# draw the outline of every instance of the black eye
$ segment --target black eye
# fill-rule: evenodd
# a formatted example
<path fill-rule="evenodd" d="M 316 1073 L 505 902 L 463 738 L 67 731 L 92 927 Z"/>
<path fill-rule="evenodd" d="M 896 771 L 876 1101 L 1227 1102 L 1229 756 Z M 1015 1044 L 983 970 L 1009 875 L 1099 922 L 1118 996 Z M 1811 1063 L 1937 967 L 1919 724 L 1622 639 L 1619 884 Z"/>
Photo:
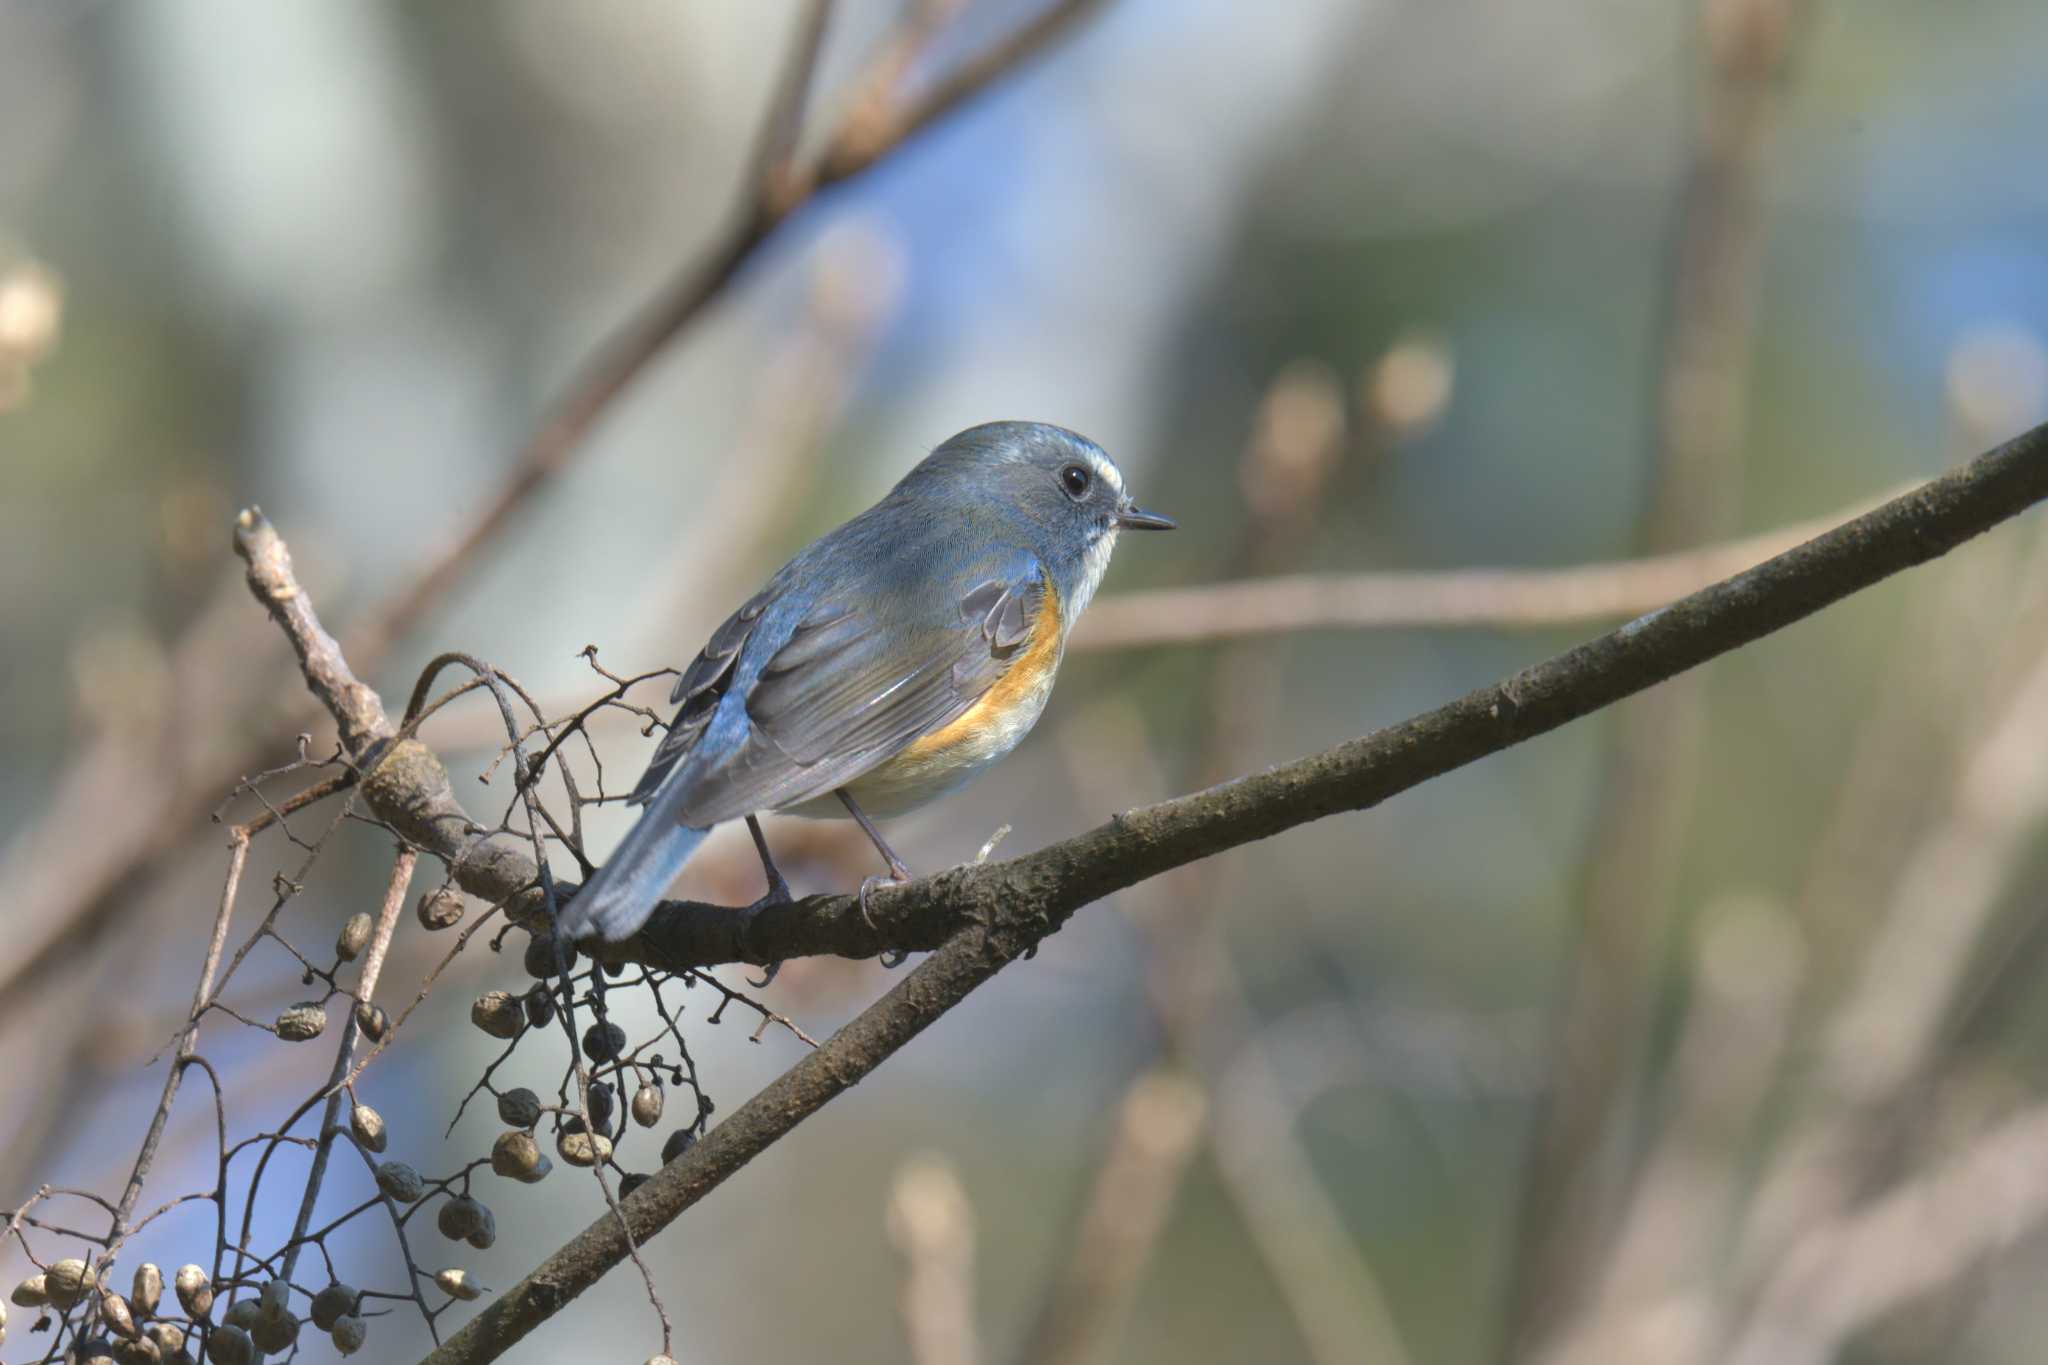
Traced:
<path fill-rule="evenodd" d="M 1059 476 L 1061 484 L 1070 497 L 1077 501 L 1085 497 L 1089 489 L 1091 481 L 1091 474 L 1083 465 L 1071 464 L 1062 469 Z"/>

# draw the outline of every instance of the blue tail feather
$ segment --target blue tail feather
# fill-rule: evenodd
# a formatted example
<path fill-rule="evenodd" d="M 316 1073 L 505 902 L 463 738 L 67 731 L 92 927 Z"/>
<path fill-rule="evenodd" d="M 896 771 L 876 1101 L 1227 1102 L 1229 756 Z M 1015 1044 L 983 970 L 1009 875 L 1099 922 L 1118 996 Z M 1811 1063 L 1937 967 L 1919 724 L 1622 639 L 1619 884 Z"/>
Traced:
<path fill-rule="evenodd" d="M 616 941 L 630 936 L 646 921 L 663 893 L 710 831 L 674 824 L 658 802 L 639 819 L 611 857 L 559 912 L 558 929 L 572 941 L 589 935 L 593 928 L 606 939 Z"/>

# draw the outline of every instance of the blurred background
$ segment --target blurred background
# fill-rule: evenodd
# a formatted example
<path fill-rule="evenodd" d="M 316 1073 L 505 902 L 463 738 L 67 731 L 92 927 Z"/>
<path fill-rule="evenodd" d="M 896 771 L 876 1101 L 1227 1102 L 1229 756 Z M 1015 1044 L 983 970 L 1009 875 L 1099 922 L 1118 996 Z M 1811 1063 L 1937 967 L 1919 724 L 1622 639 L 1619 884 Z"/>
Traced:
<path fill-rule="evenodd" d="M 1837 516 L 2025 429 L 2048 410 L 2046 10 L 2032 0 L 1286 0 L 1108 0 L 974 102 L 798 211 L 602 417 L 565 466 L 376 657 L 373 679 L 395 708 L 434 653 L 469 650 L 566 712 L 604 690 L 579 650 L 626 674 L 676 665 L 792 549 L 865 505 L 947 434 L 994 417 L 1050 419 L 1098 439 L 1180 533 L 1126 543 L 1038 732 L 991 777 L 889 831 L 921 871 L 967 860 L 1000 825 L 1021 853 L 1144 803 L 1387 725 L 1563 648 L 1616 618 L 1545 598 L 1518 623 L 1359 611 L 1280 633 L 1141 644 L 1115 595 L 1309 572 L 1356 576 L 1425 604 L 1438 570 L 1615 564 Z M 2033 518 L 1650 695 L 1359 814 L 1324 822 L 1097 904 L 649 1247 L 683 1361 L 2033 1361 L 2048 1320 L 2048 1022 L 2034 988 L 2048 947 L 2048 567 Z M 797 35 L 798 6 L 525 0 L 471 7 L 248 0 L 8 1 L 0 15 L 0 914 L 0 1207 L 51 1183 L 116 1194 L 142 1141 L 220 896 L 224 835 L 206 819 L 242 775 L 291 761 L 295 728 L 330 746 L 228 549 L 234 510 L 262 504 L 331 625 L 372 619 L 488 506 L 522 444 L 597 345 L 741 215 L 754 133 Z M 441 1134 L 497 1045 L 466 1025 L 474 993 L 523 976 L 476 940 L 358 1090 L 393 1120 L 392 1152 L 437 1173 L 483 1153 L 499 1125 L 486 1111 Z M 231 1137 L 281 1123 L 331 1061 L 216 1017 L 201 1046 L 227 1085 Z M 503 1288 L 602 1207 L 588 1180 L 492 1186 L 499 1242 L 463 1264 Z M 822 150 L 906 18 L 897 0 L 842 0 L 827 29 L 800 148 Z M 642 1359 L 660 1336 L 630 1267 L 515 1349 L 513 1360 Z M 704 1002 L 683 1020 L 707 1093 L 729 1111 L 804 1050 Z M 344 828 L 282 921 L 313 945 L 379 896 L 390 839 Z M 872 963 L 799 961 L 759 997 L 820 1038 L 896 981 Z M 971 0 L 918 49 L 904 82 L 929 85 L 1030 18 L 1026 0 Z M 214 1181 L 212 1106 L 189 1077 L 144 1208 Z M 850 887 L 871 857 L 835 827 L 769 822 L 801 891 Z M 428 727 L 476 810 L 498 745 L 488 704 Z M 233 981 L 237 1009 L 260 1020 L 303 995 L 300 964 L 264 942 Z M 128 1258 L 208 1261 L 213 1215 L 201 1204 L 154 1223 Z M 683 890 L 729 901 L 759 894 L 750 850 L 724 832 Z M 386 978 L 405 999 L 448 948 L 406 922 Z M 286 1234 L 305 1154 L 285 1150 L 259 1235 Z M 637 772 L 651 742 L 624 723 L 594 730 L 608 773 Z M 375 1359 L 412 1359 L 425 1327 L 402 1312 L 374 1321 Z M 330 1247 L 340 1264 L 388 1256 L 387 1230 L 364 1225 Z M 301 857 L 275 837 L 252 856 L 251 886 Z M 1219 633 L 1198 596 L 1170 613 L 1188 635 Z M 611 807 L 586 813 L 599 856 L 625 825 Z"/>

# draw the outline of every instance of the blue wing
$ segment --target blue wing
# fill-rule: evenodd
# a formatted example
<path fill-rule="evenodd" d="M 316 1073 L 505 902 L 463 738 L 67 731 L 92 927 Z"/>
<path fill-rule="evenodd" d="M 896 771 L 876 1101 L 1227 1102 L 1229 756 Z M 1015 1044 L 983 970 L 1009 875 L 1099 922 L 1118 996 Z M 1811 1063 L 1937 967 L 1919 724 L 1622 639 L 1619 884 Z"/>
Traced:
<path fill-rule="evenodd" d="M 676 685 L 679 715 L 634 794 L 672 822 L 699 829 L 750 813 L 792 806 L 845 785 L 966 711 L 995 683 L 1030 640 L 1049 587 L 1038 560 L 1019 550 L 967 555 L 936 535 L 862 536 L 828 537 L 788 567 L 721 627 Z M 798 592 L 806 582 L 843 582 L 854 575 L 833 572 L 833 556 L 864 553 L 870 591 Z M 966 585 L 933 592 L 932 583 Z M 812 597 L 799 610 L 789 598 Z"/>

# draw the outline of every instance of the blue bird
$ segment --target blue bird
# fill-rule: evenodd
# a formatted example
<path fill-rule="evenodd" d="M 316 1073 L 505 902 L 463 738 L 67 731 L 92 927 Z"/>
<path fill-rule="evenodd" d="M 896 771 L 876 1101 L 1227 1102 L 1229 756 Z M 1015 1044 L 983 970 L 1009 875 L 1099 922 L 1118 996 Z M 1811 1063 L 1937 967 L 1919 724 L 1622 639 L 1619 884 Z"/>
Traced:
<path fill-rule="evenodd" d="M 560 911 L 558 926 L 570 939 L 596 932 L 613 941 L 633 934 L 715 824 L 745 818 L 770 886 L 757 907 L 789 898 L 757 820 L 767 811 L 856 819 L 899 882 L 911 875 L 870 819 L 903 813 L 953 791 L 1016 747 L 1045 707 L 1069 630 L 1093 597 L 1122 529 L 1173 529 L 1174 521 L 1136 507 L 1117 467 L 1096 444 L 1068 430 L 1037 422 L 997 422 L 962 431 L 925 458 L 877 504 L 806 547 L 717 629 L 674 687 L 677 714 L 630 798 L 644 813 L 610 859 Z"/>

